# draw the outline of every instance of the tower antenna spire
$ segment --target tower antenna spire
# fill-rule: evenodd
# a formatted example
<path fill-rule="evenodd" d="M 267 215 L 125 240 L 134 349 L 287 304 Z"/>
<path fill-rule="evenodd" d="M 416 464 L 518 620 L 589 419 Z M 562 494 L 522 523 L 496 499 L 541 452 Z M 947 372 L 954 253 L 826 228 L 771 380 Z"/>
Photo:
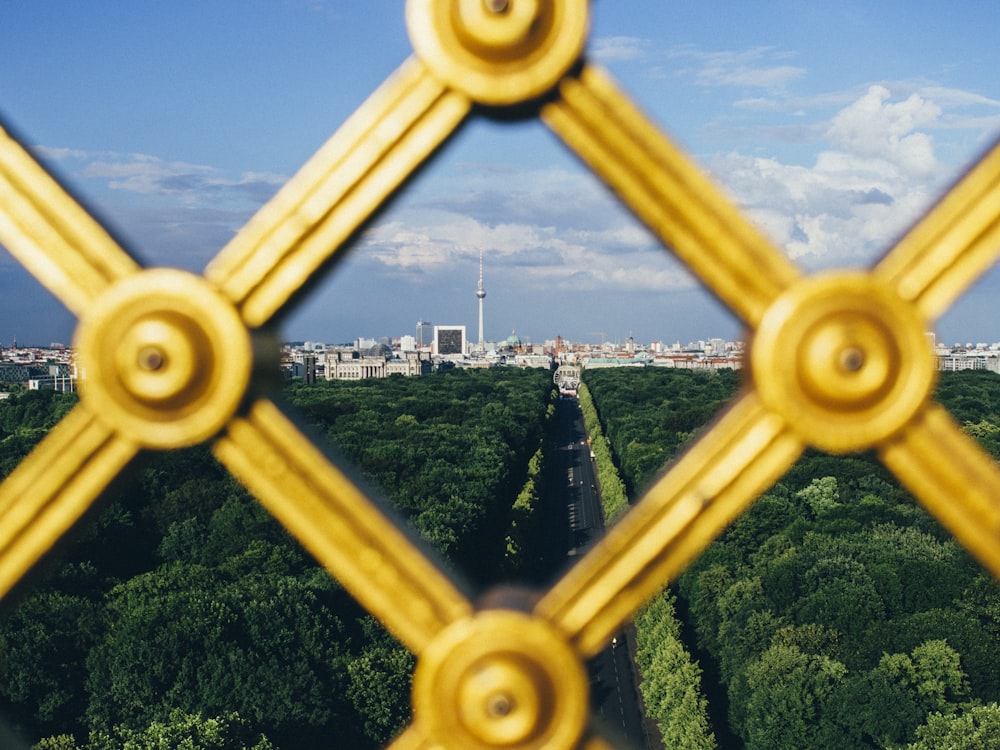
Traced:
<path fill-rule="evenodd" d="M 483 250 L 481 246 L 479 256 L 479 277 L 476 295 L 479 301 L 478 308 L 479 315 L 478 320 L 478 347 L 479 351 L 485 351 L 484 330 L 484 299 L 486 295 L 483 278 Z"/>

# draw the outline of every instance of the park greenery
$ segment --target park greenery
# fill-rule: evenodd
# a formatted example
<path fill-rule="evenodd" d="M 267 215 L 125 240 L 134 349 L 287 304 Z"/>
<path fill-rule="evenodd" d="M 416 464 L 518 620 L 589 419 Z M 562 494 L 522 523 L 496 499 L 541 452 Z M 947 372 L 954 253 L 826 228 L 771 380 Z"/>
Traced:
<path fill-rule="evenodd" d="M 591 451 L 594 455 L 594 461 L 601 488 L 601 499 L 605 524 L 610 526 L 626 512 L 629 506 L 628 493 L 616 465 L 609 446 L 609 441 L 605 438 L 600 420 L 586 384 L 581 383 L 578 390 L 578 398 L 586 429 L 591 441 Z"/>
<path fill-rule="evenodd" d="M 205 447 L 144 455 L 102 495 L 101 507 L 70 543 L 59 548 L 0 621 L 0 715 L 43 750 L 91 750 L 171 748 L 241 750 L 384 746 L 408 719 L 413 657 L 358 605 L 216 461 Z M 307 430 L 346 459 L 450 566 L 466 575 L 473 590 L 503 579 L 535 577 L 543 537 L 535 531 L 545 433 L 555 399 L 550 372 L 501 368 L 481 371 L 458 370 L 416 378 L 287 384 L 281 397 Z M 26 391 L 0 403 L 0 477 L 5 477 L 76 401 L 73 395 Z"/>
<path fill-rule="evenodd" d="M 104 493 L 99 508 L 70 541 L 54 552 L 0 620 L 0 715 L 44 750 L 141 750 L 178 746 L 192 750 L 264 750 L 322 746 L 362 748 L 384 746 L 408 719 L 412 656 L 352 599 L 214 459 L 206 448 L 144 455 Z M 870 454 L 835 457 L 809 451 L 670 586 L 650 601 L 635 617 L 643 698 L 668 747 L 672 748 L 966 750 L 990 747 L 1000 732 L 1000 588 Z M 495 369 L 354 382 L 288 383 L 280 399 L 316 439 L 349 462 L 475 590 L 510 580 L 546 581 L 555 563 L 538 522 L 546 506 L 546 434 L 556 403 L 549 372 Z M 609 519 L 613 522 L 739 391 L 740 374 L 643 369 L 586 371 L 581 396 Z M 74 395 L 25 391 L 0 404 L 0 477 L 6 476 L 76 403 Z M 936 395 L 967 433 L 1000 459 L 1000 376 L 984 372 L 943 374 Z"/>
<path fill-rule="evenodd" d="M 869 454 L 832 457 L 809 450 L 788 473 L 717 539 L 663 596 L 675 601 L 685 627 L 679 632 L 672 611 L 657 600 L 665 625 L 647 611 L 637 618 L 638 632 L 655 627 L 684 636 L 704 667 L 712 726 L 721 746 L 761 750 L 809 748 L 924 750 L 943 747 L 959 750 L 994 747 L 1000 726 L 1000 587 Z M 584 376 L 613 460 L 633 501 L 667 462 L 690 442 L 739 390 L 738 374 L 648 369 L 589 370 Z M 1000 375 L 972 371 L 942 374 L 936 395 L 966 432 L 977 439 L 994 458 L 1000 457 Z M 684 666 L 673 653 L 640 664 L 653 688 L 666 683 L 662 701 L 676 694 L 677 685 L 664 677 Z M 645 699 L 652 712 L 658 703 L 655 690 Z"/>
<path fill-rule="evenodd" d="M 668 590 L 664 590 L 644 606 L 634 617 L 637 650 L 635 660 L 640 676 L 639 688 L 647 717 L 655 721 L 663 746 L 680 750 L 710 750 L 717 746 L 708 715 L 708 702 L 702 690 L 702 673 L 681 635 L 682 624 L 676 615 L 675 596 Z M 586 428 L 590 437 L 601 494 L 605 522 L 609 527 L 628 511 L 628 494 L 606 438 L 594 403 L 586 384 L 580 383 L 579 401 Z"/>

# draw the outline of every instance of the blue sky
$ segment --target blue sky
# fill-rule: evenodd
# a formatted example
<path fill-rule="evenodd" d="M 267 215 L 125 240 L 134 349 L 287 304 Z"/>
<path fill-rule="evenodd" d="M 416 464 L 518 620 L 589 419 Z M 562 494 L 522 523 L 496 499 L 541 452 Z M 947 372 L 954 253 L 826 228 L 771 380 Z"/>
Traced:
<path fill-rule="evenodd" d="M 648 0 L 594 0 L 589 57 L 609 69 L 643 109 L 698 160 L 779 246 L 807 270 L 871 264 L 1000 133 L 1000 49 L 994 40 L 1000 8 L 994 3 L 867 2 L 676 3 Z M 142 262 L 200 270 L 233 234 L 410 52 L 400 0 L 174 0 L 170 3 L 57 0 L 4 0 L 0 5 L 0 120 L 28 144 Z M 344 262 L 282 321 L 282 337 L 331 342 L 412 333 L 417 319 L 475 327 L 479 249 L 486 255 L 486 337 L 501 340 L 513 330 L 535 342 L 559 335 L 576 340 L 681 340 L 740 335 L 739 324 L 537 123 L 500 126 L 479 119 L 469 124 L 360 237 Z M 75 321 L 0 249 L 0 343 L 70 341 Z M 992 273 L 938 324 L 945 341 L 1000 341 L 1000 318 L 993 313 L 1000 275 Z"/>

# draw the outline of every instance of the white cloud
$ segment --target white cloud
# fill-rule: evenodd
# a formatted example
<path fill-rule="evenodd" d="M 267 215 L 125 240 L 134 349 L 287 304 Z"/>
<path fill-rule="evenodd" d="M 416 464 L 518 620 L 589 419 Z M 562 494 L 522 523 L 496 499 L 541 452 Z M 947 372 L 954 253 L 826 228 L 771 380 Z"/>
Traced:
<path fill-rule="evenodd" d="M 692 60 L 694 67 L 685 71 L 703 86 L 728 86 L 774 90 L 782 89 L 791 82 L 805 75 L 806 69 L 781 62 L 791 56 L 769 47 L 760 47 L 739 51 L 704 51 L 691 46 L 682 46 L 671 51 L 670 57 L 680 60 Z"/>
<path fill-rule="evenodd" d="M 763 144 L 796 141 L 810 146 L 813 157 L 793 164 L 778 158 L 733 152 L 713 158 L 709 165 L 715 178 L 775 243 L 808 270 L 834 266 L 870 265 L 924 211 L 950 176 L 938 159 L 931 131 L 941 126 L 946 110 L 929 96 L 904 86 L 899 94 L 882 84 L 859 91 L 848 101 L 842 93 L 815 97 L 825 109 L 838 100 L 842 105 L 824 121 L 804 119 L 793 135 L 772 133 Z M 437 199 L 431 212 L 426 205 L 406 211 L 367 233 L 364 254 L 371 252 L 371 262 L 397 273 L 439 273 L 457 265 L 475 265 L 480 247 L 486 251 L 488 275 L 509 274 L 531 289 L 635 291 L 691 288 L 693 279 L 632 216 L 624 212 L 599 184 L 565 170 L 538 170 L 499 182 L 492 172 L 486 189 L 479 183 L 474 190 L 449 190 L 463 197 L 457 202 Z M 760 50 L 730 60 L 764 59 L 770 53 Z M 950 101 L 967 100 L 951 91 Z"/>
<path fill-rule="evenodd" d="M 729 130 L 745 127 L 755 151 L 751 156 L 736 149 L 709 161 L 714 177 L 780 247 L 808 270 L 835 265 L 869 265 L 926 207 L 950 174 L 941 166 L 944 132 L 994 117 L 1000 103 L 968 92 L 916 83 L 887 83 L 801 98 L 787 97 L 780 87 L 802 73 L 777 52 L 763 48 L 740 53 L 701 53 L 690 49 L 676 54 L 696 63 L 688 73 L 701 84 L 764 88 L 763 96 L 743 99 L 741 113 L 800 110 L 802 114 L 792 126 L 737 122 Z M 453 162 L 418 189 L 406 193 L 364 233 L 354 254 L 372 284 L 402 277 L 427 291 L 448 277 L 473 286 L 480 248 L 485 252 L 487 282 L 530 292 L 654 292 L 692 289 L 697 282 L 596 179 L 566 166 L 520 169 L 481 162 Z M 283 176 L 250 172 L 235 176 L 209 166 L 140 155 L 82 153 L 68 149 L 39 149 L 39 153 L 76 167 L 75 175 L 116 191 L 141 195 L 147 208 L 141 215 L 129 209 L 112 211 L 157 259 L 175 259 L 180 251 L 208 259 L 255 208 L 283 182 Z M 603 50 L 610 55 L 639 54 L 644 47 L 639 39 L 607 39 Z M 794 158 L 760 155 L 791 142 L 799 149 Z"/>
<path fill-rule="evenodd" d="M 209 167 L 178 162 L 168 162 L 152 156 L 137 154 L 128 156 L 112 157 L 108 160 L 91 161 L 79 174 L 84 177 L 106 179 L 109 188 L 118 189 L 147 194 L 171 193 L 176 194 L 183 192 L 196 182 L 201 182 L 214 172 Z"/>
<path fill-rule="evenodd" d="M 208 199 L 218 202 L 221 198 L 228 197 L 243 201 L 262 202 L 288 179 L 281 175 L 259 172 L 246 172 L 235 178 L 227 176 L 215 167 L 176 161 L 167 161 L 154 156 L 139 154 L 124 155 L 110 154 L 89 160 L 78 172 L 80 177 L 105 180 L 107 188 L 176 199 L 184 203 L 193 203 Z"/>
<path fill-rule="evenodd" d="M 877 84 L 869 88 L 865 95 L 838 113 L 833 119 L 827 134 L 831 142 L 852 156 L 887 161 L 902 171 L 918 175 L 930 173 L 938 167 L 932 136 L 917 129 L 933 126 L 938 122 L 942 112 L 940 106 L 915 93 L 903 101 L 892 103 L 890 90 Z"/>
<path fill-rule="evenodd" d="M 938 104 L 914 92 L 896 102 L 888 88 L 877 84 L 834 115 L 823 133 L 825 143 L 811 166 L 784 164 L 778 160 L 733 153 L 714 159 L 711 170 L 759 225 L 787 253 L 810 268 L 838 265 L 868 265 L 884 250 L 925 210 L 946 174 L 936 157 L 933 137 L 924 130 L 938 126 L 943 110 Z"/>
<path fill-rule="evenodd" d="M 599 37 L 590 44 L 590 54 L 596 59 L 603 62 L 629 60 L 637 59 L 643 56 L 649 46 L 649 41 L 637 37 L 625 36 Z"/>
<path fill-rule="evenodd" d="M 367 231 L 357 255 L 378 267 L 414 279 L 426 274 L 427 278 L 444 273 L 462 273 L 461 268 L 471 269 L 477 262 L 480 248 L 485 252 L 487 278 L 499 278 L 534 291 L 615 289 L 635 290 L 685 288 L 690 286 L 690 277 L 656 243 L 649 233 L 636 221 L 628 217 L 603 229 L 558 228 L 549 224 L 508 222 L 492 224 L 464 215 L 437 210 L 383 223 Z"/>
<path fill-rule="evenodd" d="M 31 152 L 39 157 L 39 158 L 54 162 L 58 162 L 70 159 L 77 159 L 86 157 L 86 153 L 82 151 L 63 147 L 51 147 L 39 145 L 31 147 Z"/>
<path fill-rule="evenodd" d="M 40 146 L 34 149 L 39 156 L 59 165 L 62 179 L 97 212 L 99 220 L 105 221 L 123 246 L 135 252 L 143 262 L 199 269 L 227 242 L 261 204 L 267 201 L 285 181 L 284 175 L 250 171 L 231 176 L 217 167 L 162 159 L 151 155 L 90 151 Z"/>
<path fill-rule="evenodd" d="M 1000 107 L 1000 101 L 971 91 L 935 85 L 921 85 L 917 92 L 937 102 L 943 107 L 987 106 L 995 109 Z"/>
<path fill-rule="evenodd" d="M 965 116 L 957 114 L 948 114 L 943 116 L 939 124 L 940 130 L 956 130 L 977 131 L 981 134 L 977 140 L 994 140 L 1000 130 L 1000 114 L 977 116 Z"/>

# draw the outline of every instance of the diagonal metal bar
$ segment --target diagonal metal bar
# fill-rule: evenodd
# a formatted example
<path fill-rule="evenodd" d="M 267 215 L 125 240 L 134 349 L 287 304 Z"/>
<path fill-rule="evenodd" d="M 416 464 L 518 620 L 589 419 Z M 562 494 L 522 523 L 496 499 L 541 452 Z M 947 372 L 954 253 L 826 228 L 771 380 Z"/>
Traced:
<path fill-rule="evenodd" d="M 918 419 L 897 438 L 881 447 L 879 453 L 883 462 L 941 523 L 955 536 L 958 541 L 996 576 L 1000 579 L 1000 469 L 978 444 L 958 427 L 944 408 L 937 404 L 930 404 Z"/>
<path fill-rule="evenodd" d="M 30 155 L 7 131 L 0 127 L 0 241 L 15 258 L 79 318 L 91 301 L 113 282 L 138 272 L 139 266 L 110 236 Z"/>
<path fill-rule="evenodd" d="M 408 727 L 388 746 L 388 750 L 432 750 L 445 747 L 437 742 L 432 738 L 427 737 L 418 725 L 413 724 Z M 577 746 L 579 750 L 616 750 L 616 746 L 602 736 L 599 729 L 592 727 L 590 732 L 581 740 Z"/>
<path fill-rule="evenodd" d="M 0 597 L 5 596 L 31 568 L 85 512 L 104 488 L 138 452 L 137 444 L 121 437 L 91 414 L 83 405 L 78 405 L 58 424 L 0 486 Z"/>
<path fill-rule="evenodd" d="M 384 623 L 417 656 L 427 643 L 447 625 L 472 613 L 471 603 L 458 586 L 424 554 L 417 544 L 338 469 L 290 422 L 274 403 L 262 398 L 253 405 L 248 416 L 231 421 L 227 433 L 214 445 L 214 454 L 262 503 L 368 611 Z"/>
<path fill-rule="evenodd" d="M 429 738 L 415 725 L 410 724 L 388 747 L 388 750 L 433 750 L 442 746 Z"/>
<path fill-rule="evenodd" d="M 137 272 L 140 267 L 111 237 L 31 156 L 8 132 L 0 127 L 0 241 L 28 271 L 56 296 L 79 318 L 88 306 L 110 283 Z"/>
<path fill-rule="evenodd" d="M 647 491 L 646 495 L 537 603 L 536 612 L 561 627 L 583 655 L 594 655 L 633 612 L 674 577 L 766 488 L 783 475 L 801 453 L 803 446 L 787 427 L 782 418 L 767 411 L 755 392 L 749 392 L 733 405 L 720 421 Z"/>
<path fill-rule="evenodd" d="M 565 77 L 559 86 L 560 98 L 542 108 L 542 118 L 622 199 L 695 274 L 731 309 L 754 329 L 771 302 L 800 275 L 794 265 L 761 234 L 719 191 L 707 177 L 646 118 L 603 71 L 589 64 L 577 77 Z"/>
<path fill-rule="evenodd" d="M 623 750 L 623 748 L 619 748 L 608 739 L 601 734 L 601 727 L 594 727 L 592 723 L 590 733 L 582 739 L 579 745 L 579 750 Z"/>
<path fill-rule="evenodd" d="M 929 321 L 937 319 L 993 264 L 1000 252 L 1000 143 L 997 143 L 875 267 L 872 272 L 888 282 L 902 298 L 914 303 L 922 316 Z"/>
<path fill-rule="evenodd" d="M 472 106 L 468 98 L 450 90 L 428 73 L 422 63 L 411 57 L 342 126 L 279 192 L 260 210 L 206 268 L 206 276 L 241 308 L 244 321 L 252 328 L 264 325 L 389 197 L 394 190 L 461 124 Z"/>

